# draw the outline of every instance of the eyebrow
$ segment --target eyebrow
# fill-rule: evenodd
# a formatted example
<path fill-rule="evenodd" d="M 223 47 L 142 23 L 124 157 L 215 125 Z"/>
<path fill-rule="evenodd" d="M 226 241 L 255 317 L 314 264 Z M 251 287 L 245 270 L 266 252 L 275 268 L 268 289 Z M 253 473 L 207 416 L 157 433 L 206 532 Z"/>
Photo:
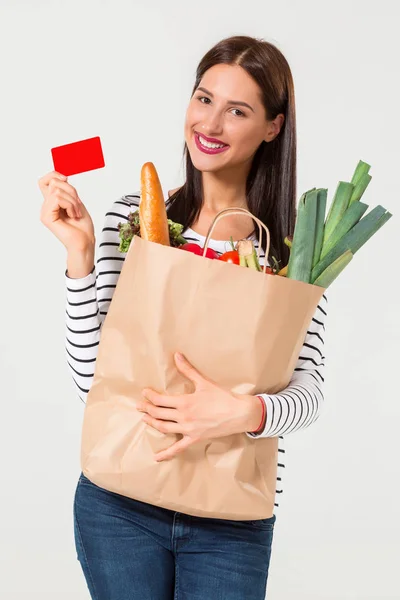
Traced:
<path fill-rule="evenodd" d="M 253 111 L 254 113 L 254 109 L 247 103 L 242 101 L 238 101 L 230 100 L 229 99 L 228 104 L 232 104 L 246 107 Z M 214 96 L 210 91 L 203 87 L 199 87 L 198 86 L 197 91 L 199 90 L 204 92 L 213 98 Z"/>

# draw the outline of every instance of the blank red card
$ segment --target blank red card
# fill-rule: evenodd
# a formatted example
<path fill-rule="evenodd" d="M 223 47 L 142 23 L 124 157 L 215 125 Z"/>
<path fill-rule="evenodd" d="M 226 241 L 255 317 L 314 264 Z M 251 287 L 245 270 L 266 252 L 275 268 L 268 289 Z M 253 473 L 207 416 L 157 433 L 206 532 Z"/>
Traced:
<path fill-rule="evenodd" d="M 101 143 L 99 136 L 64 145 L 52 148 L 51 150 L 54 166 L 54 170 L 66 176 L 72 175 L 104 167 L 105 165 Z"/>

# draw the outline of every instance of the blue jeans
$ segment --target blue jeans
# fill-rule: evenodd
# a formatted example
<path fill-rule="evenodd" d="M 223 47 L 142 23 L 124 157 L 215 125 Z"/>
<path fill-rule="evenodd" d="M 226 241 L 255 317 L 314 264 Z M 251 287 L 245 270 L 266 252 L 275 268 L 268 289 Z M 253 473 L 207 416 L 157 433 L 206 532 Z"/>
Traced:
<path fill-rule="evenodd" d="M 192 516 L 138 501 L 101 488 L 81 474 L 76 490 L 74 502 L 74 527 L 77 557 L 80 562 L 92 600 L 261 600 L 265 598 L 274 526 L 276 517 L 252 521 L 240 521 Z"/>

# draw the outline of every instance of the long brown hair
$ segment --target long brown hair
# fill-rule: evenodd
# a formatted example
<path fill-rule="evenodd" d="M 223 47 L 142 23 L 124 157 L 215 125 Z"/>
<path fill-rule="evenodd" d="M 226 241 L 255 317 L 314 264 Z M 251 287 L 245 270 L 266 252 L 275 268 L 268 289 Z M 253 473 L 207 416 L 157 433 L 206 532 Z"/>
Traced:
<path fill-rule="evenodd" d="M 261 95 L 267 118 L 272 121 L 281 112 L 285 119 L 280 131 L 273 141 L 267 143 L 263 141 L 256 151 L 246 183 L 246 194 L 249 210 L 268 226 L 271 236 L 271 245 L 269 257 L 275 256 L 282 267 L 288 263 L 289 250 L 284 243 L 285 236 L 293 234 L 296 215 L 296 129 L 294 87 L 291 71 L 287 61 L 278 48 L 267 41 L 247 36 L 234 36 L 222 40 L 207 52 L 201 60 L 196 71 L 196 79 L 192 92 L 193 96 L 203 76 L 208 69 L 217 64 L 240 65 L 256 82 L 261 90 Z M 186 142 L 182 153 L 186 168 L 186 182 L 167 202 L 167 210 L 169 218 L 184 225 L 185 230 L 197 220 L 203 204 L 202 174 L 192 163 Z M 264 234 L 262 244 L 265 253 L 266 247 L 266 240 Z"/>

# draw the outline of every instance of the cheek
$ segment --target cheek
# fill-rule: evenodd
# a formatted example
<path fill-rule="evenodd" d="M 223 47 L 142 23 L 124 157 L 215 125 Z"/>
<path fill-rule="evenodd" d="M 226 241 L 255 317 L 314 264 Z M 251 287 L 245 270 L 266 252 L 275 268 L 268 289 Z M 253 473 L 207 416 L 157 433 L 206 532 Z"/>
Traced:
<path fill-rule="evenodd" d="M 196 105 L 191 105 L 188 109 L 186 115 L 186 127 L 189 128 L 194 127 L 194 125 L 200 121 L 202 117 L 202 113 L 201 108 L 194 106 Z"/>
<path fill-rule="evenodd" d="M 240 126 L 232 128 L 231 132 L 228 132 L 228 136 L 231 141 L 232 148 L 236 156 L 245 159 L 252 155 L 256 150 L 262 141 L 263 138 L 260 135 L 260 129 L 251 124 L 250 126 L 241 122 Z"/>
<path fill-rule="evenodd" d="M 200 107 L 194 106 L 196 105 L 191 105 L 187 110 L 185 120 L 184 131 L 186 143 L 190 143 L 192 141 L 193 131 L 198 124 L 202 122 L 203 117 L 203 113 Z"/>

